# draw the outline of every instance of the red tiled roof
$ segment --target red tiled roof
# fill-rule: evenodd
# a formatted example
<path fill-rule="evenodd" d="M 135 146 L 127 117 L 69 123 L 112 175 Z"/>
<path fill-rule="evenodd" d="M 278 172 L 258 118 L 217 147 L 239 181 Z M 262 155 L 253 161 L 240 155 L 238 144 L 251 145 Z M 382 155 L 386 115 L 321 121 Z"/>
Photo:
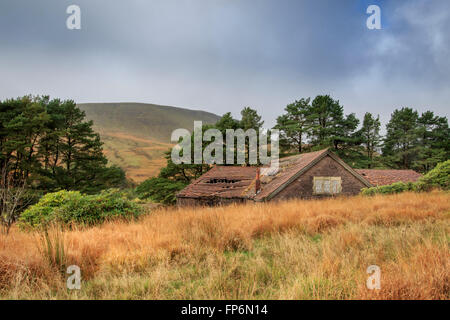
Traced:
<path fill-rule="evenodd" d="M 373 169 L 358 169 L 354 171 L 356 171 L 370 182 L 374 186 L 388 185 L 397 182 L 404 182 L 404 183 L 417 181 L 422 175 L 412 170 L 387 170 L 379 169 L 381 170 Z"/>
<path fill-rule="evenodd" d="M 246 192 L 256 177 L 256 167 L 219 166 L 216 166 L 196 180 L 176 195 L 179 197 L 195 198 L 204 197 L 241 198 L 246 198 Z"/>
<path fill-rule="evenodd" d="M 303 170 L 307 170 L 309 166 L 328 154 L 333 157 L 336 161 L 340 161 L 338 157 L 328 151 L 328 149 L 302 154 L 280 159 L 279 164 L 279 170 L 272 175 L 269 171 L 267 167 L 262 170 L 261 183 L 261 191 L 255 195 L 254 185 L 257 167 L 217 166 L 216 166 L 177 194 L 178 197 L 198 198 L 203 197 L 240 198 L 251 198 L 257 201 L 261 201 L 270 196 L 284 185 L 288 184 L 291 179 Z M 348 170 L 365 184 L 370 187 L 371 181 L 349 167 L 345 163 L 341 163 Z"/>

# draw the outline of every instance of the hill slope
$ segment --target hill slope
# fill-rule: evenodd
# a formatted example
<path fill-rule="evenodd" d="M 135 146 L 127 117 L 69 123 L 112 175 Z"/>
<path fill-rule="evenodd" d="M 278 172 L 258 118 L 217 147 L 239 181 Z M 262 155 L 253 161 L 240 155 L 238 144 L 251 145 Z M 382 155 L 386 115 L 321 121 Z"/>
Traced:
<path fill-rule="evenodd" d="M 94 121 L 94 129 L 99 132 L 105 144 L 104 149 L 106 155 L 111 163 L 119 166 L 127 172 L 127 176 L 137 182 L 142 181 L 151 176 L 156 175 L 161 167 L 165 165 L 164 153 L 172 147 L 170 140 L 172 131 L 178 128 L 185 128 L 192 131 L 194 121 L 202 121 L 206 123 L 214 123 L 221 117 L 207 112 L 160 105 L 136 103 L 89 103 L 77 105 L 86 113 L 87 119 Z"/>

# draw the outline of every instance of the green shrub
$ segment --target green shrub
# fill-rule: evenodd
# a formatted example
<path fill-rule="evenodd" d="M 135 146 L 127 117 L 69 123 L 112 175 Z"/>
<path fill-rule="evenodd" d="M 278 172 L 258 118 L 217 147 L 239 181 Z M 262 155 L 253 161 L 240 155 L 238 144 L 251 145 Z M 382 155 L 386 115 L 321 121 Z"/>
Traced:
<path fill-rule="evenodd" d="M 439 188 L 445 190 L 450 190 L 450 159 L 444 162 L 437 165 L 434 169 L 429 172 L 424 176 L 416 183 L 416 187 L 418 191 L 427 191 L 434 188 Z"/>
<path fill-rule="evenodd" d="M 389 185 L 366 188 L 362 189 L 361 193 L 364 195 L 369 196 L 377 194 L 394 194 L 401 193 L 407 191 L 411 191 L 415 190 L 415 186 L 414 183 L 409 182 L 409 183 L 398 182 L 393 184 Z"/>
<path fill-rule="evenodd" d="M 30 207 L 22 213 L 19 222 L 22 227 L 44 227 L 53 222 L 65 225 L 69 225 L 73 223 L 90 226 L 95 225 L 114 218 L 131 219 L 139 216 L 142 212 L 142 208 L 137 204 L 129 199 L 117 190 L 113 189 L 94 195 L 86 195 L 76 191 L 61 191 L 54 193 L 49 193 L 42 197 L 38 203 Z"/>
<path fill-rule="evenodd" d="M 136 189 L 137 194 L 140 199 L 149 199 L 154 201 L 160 203 L 167 205 L 172 205 L 176 203 L 176 193 L 180 191 L 185 188 L 187 184 L 183 182 L 179 181 L 175 181 L 164 178 L 150 178 L 141 183 Z"/>
<path fill-rule="evenodd" d="M 444 190 L 450 190 L 450 160 L 439 164 L 433 169 L 415 183 L 410 182 L 408 183 L 398 182 L 390 185 L 367 188 L 362 189 L 361 194 L 364 195 L 369 196 L 377 194 L 392 194 L 399 193 L 407 191 L 428 191 L 432 189 L 437 188 Z"/>

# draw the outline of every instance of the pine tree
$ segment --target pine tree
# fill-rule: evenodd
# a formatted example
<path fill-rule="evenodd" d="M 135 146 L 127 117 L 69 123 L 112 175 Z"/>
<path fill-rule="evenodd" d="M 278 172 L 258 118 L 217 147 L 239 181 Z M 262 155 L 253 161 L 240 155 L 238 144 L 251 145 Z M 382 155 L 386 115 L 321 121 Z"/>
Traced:
<path fill-rule="evenodd" d="M 438 163 L 443 162 L 449 158 L 450 154 L 450 131 L 447 118 L 443 117 L 435 116 L 432 111 L 425 111 L 418 120 L 418 127 L 419 142 L 418 159 L 414 164 L 414 168 L 423 172 L 427 172 L 435 167 Z"/>
<path fill-rule="evenodd" d="M 16 184 L 21 185 L 23 181 L 28 179 L 31 174 L 36 173 L 36 169 L 40 166 L 40 160 L 38 154 L 38 145 L 41 138 L 45 132 L 48 119 L 45 109 L 40 102 L 40 98 L 34 98 L 30 96 L 26 96 L 22 98 L 7 100 L 0 103 L 0 143 L 1 149 L 0 160 L 2 168 L 7 168 L 8 172 L 8 176 L 12 175 L 13 180 L 12 185 Z"/>
<path fill-rule="evenodd" d="M 300 153 L 303 151 L 304 137 L 308 134 L 309 124 L 308 116 L 311 111 L 310 98 L 304 99 L 303 98 L 286 106 L 285 113 L 277 118 L 277 125 L 273 128 L 280 130 L 280 145 L 285 151 L 289 151 L 293 149 Z"/>
<path fill-rule="evenodd" d="M 361 137 L 361 141 L 365 148 L 367 156 L 369 160 L 368 164 L 368 168 L 372 168 L 373 164 L 374 153 L 375 153 L 377 148 L 380 146 L 381 140 L 380 130 L 381 124 L 378 115 L 376 119 L 371 113 L 366 113 L 363 122 L 362 127 L 359 132 Z"/>
<path fill-rule="evenodd" d="M 343 112 L 343 107 L 339 105 L 339 101 L 333 99 L 328 95 L 319 95 L 313 100 L 309 120 L 312 126 L 311 135 L 313 144 L 323 146 L 331 145 L 333 139 L 336 135 L 336 128 L 338 124 L 342 122 L 344 117 Z"/>
<path fill-rule="evenodd" d="M 256 145 L 254 145 L 252 149 L 249 139 L 246 139 L 245 144 L 245 161 L 246 165 L 250 164 L 250 153 L 256 154 L 257 160 L 259 156 L 258 153 L 258 146 L 261 147 L 261 143 L 259 135 L 264 123 L 261 119 L 263 118 L 257 113 L 257 111 L 249 107 L 245 107 L 241 112 L 241 119 L 239 123 L 240 128 L 246 132 L 249 130 L 255 130 L 257 136 Z"/>
<path fill-rule="evenodd" d="M 354 113 L 352 113 L 341 119 L 335 124 L 335 130 L 334 135 L 331 139 L 335 150 L 339 150 L 339 146 L 350 147 L 355 145 L 360 144 L 360 140 L 358 136 L 357 132 L 355 132 L 359 124 L 359 120 Z"/>
<path fill-rule="evenodd" d="M 318 146 L 333 146 L 335 150 L 339 150 L 339 146 L 346 145 L 352 145 L 356 144 L 358 140 L 355 135 L 355 131 L 359 123 L 359 121 L 353 113 L 346 116 L 345 118 L 343 109 L 338 100 L 333 99 L 328 95 L 318 95 L 313 101 L 311 107 L 311 111 L 308 116 L 308 120 L 311 125 L 311 133 L 312 143 Z"/>
<path fill-rule="evenodd" d="M 387 133 L 384 141 L 383 154 L 386 158 L 387 163 L 392 167 L 407 169 L 411 168 L 414 161 L 417 159 L 419 135 L 418 122 L 419 117 L 417 112 L 410 108 L 403 108 L 399 110 L 397 108 L 392 114 L 389 122 L 386 127 Z"/>
<path fill-rule="evenodd" d="M 85 113 L 78 108 L 74 101 L 64 101 L 54 105 L 52 112 L 53 120 L 55 120 L 53 133 L 54 141 L 52 173 L 52 177 L 58 186 L 68 190 L 81 190 L 87 192 L 94 192 L 100 188 L 104 181 L 100 178 L 107 176 L 104 172 L 107 162 L 107 160 L 103 154 L 102 143 L 98 134 L 94 132 L 92 128 L 93 124 L 92 121 L 85 121 Z"/>
<path fill-rule="evenodd" d="M 98 134 L 93 131 L 91 122 L 85 121 L 85 114 L 71 101 L 50 100 L 49 97 L 36 97 L 26 96 L 22 98 L 7 100 L 0 103 L 0 143 L 1 147 L 0 160 L 1 167 L 8 170 L 7 175 L 13 177 L 17 184 L 21 185 L 23 180 L 27 181 L 28 185 L 47 191 L 62 189 L 79 190 L 92 193 L 102 189 L 124 183 L 125 175 L 121 169 L 116 167 L 110 168 L 106 166 L 107 161 L 102 152 L 102 143 Z"/>
<path fill-rule="evenodd" d="M 262 127 L 265 121 L 261 121 L 262 117 L 257 113 L 257 111 L 249 107 L 245 107 L 241 112 L 241 120 L 239 124 L 240 128 L 241 128 L 245 131 L 250 129 L 254 129 L 258 132 Z"/>
<path fill-rule="evenodd" d="M 235 130 L 240 129 L 241 125 L 239 121 L 233 118 L 230 112 L 228 112 L 223 115 L 215 125 L 215 127 L 219 130 L 225 135 L 227 129 L 231 129 Z"/>

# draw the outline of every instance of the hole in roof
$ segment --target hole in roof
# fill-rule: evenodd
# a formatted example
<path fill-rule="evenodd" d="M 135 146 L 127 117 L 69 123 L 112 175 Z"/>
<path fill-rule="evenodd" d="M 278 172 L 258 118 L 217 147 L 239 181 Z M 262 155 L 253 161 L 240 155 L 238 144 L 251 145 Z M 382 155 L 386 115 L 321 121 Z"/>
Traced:
<path fill-rule="evenodd" d="M 214 178 L 207 181 L 206 182 L 206 183 L 211 184 L 218 184 L 220 183 L 231 184 L 239 182 L 240 180 L 233 179 L 219 178 Z"/>

